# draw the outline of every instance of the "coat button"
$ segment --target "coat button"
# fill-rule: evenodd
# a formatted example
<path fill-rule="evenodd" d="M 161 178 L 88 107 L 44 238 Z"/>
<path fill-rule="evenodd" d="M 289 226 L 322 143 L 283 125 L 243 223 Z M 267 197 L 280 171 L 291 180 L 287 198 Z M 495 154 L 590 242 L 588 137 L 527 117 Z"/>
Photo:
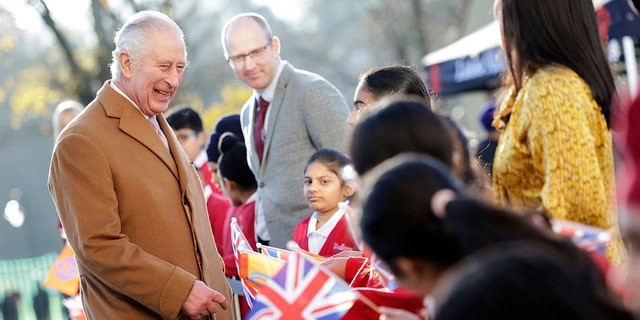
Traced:
<path fill-rule="evenodd" d="M 265 186 L 264 182 L 261 182 L 259 185 L 260 188 L 264 188 L 264 184 Z"/>

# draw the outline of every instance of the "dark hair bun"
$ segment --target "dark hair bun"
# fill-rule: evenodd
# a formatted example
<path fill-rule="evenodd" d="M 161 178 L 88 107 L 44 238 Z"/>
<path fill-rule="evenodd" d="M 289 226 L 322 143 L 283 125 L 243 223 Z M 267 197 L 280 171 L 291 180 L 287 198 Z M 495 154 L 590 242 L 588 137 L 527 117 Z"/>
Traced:
<path fill-rule="evenodd" d="M 225 153 L 232 149 L 234 146 L 241 142 L 242 142 L 238 137 L 231 132 L 226 132 L 221 136 L 219 144 L 219 149 L 221 153 Z"/>
<path fill-rule="evenodd" d="M 222 177 L 223 177 L 235 182 L 240 186 L 248 189 L 258 187 L 254 176 L 248 165 L 246 147 L 243 141 L 243 139 L 230 132 L 226 132 L 220 137 L 219 150 L 221 155 L 218 162 L 218 169 Z"/>

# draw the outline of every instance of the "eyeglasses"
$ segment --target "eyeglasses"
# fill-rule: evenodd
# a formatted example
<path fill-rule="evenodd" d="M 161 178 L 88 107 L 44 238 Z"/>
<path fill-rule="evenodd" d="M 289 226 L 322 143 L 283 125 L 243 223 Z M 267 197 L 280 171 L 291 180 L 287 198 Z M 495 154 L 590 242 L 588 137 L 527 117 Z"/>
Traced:
<path fill-rule="evenodd" d="M 243 66 L 245 62 L 247 57 L 248 57 L 255 61 L 263 58 L 267 48 L 271 45 L 272 41 L 270 39 L 266 45 L 257 49 L 253 50 L 246 54 L 242 54 L 230 57 L 227 58 L 227 62 L 233 67 L 239 67 Z"/>

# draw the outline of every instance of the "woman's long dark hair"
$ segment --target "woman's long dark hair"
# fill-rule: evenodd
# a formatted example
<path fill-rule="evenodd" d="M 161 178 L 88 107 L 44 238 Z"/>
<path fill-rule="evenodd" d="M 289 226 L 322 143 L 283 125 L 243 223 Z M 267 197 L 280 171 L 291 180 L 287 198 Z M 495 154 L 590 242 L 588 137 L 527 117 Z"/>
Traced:
<path fill-rule="evenodd" d="M 615 88 L 613 75 L 608 62 L 603 45 L 599 37 L 598 24 L 592 0 L 537 0 L 533 1 L 511 0 L 497 0 L 495 9 L 497 17 L 501 23 L 503 41 L 509 72 L 506 76 L 506 81 L 515 87 L 516 92 L 520 90 L 525 73 L 532 73 L 544 66 L 553 63 L 561 64 L 573 70 L 589 85 L 594 99 L 600 107 L 608 125 L 610 121 L 610 110 Z"/>

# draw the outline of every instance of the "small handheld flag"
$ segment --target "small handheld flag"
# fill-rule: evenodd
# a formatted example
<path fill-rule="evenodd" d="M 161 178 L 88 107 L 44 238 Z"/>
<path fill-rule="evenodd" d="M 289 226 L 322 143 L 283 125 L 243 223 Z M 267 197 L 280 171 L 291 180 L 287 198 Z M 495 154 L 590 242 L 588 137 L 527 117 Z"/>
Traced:
<path fill-rule="evenodd" d="M 73 296 L 78 293 L 80 284 L 79 279 L 78 270 L 74 254 L 69 244 L 67 243 L 50 269 L 47 278 L 43 281 L 44 286 L 55 289 L 69 296 Z"/>
<path fill-rule="evenodd" d="M 285 267 L 281 269 L 278 273 L 263 286 L 257 297 L 253 308 L 249 314 L 247 319 L 305 319 L 338 320 L 347 312 L 358 298 L 358 294 L 354 291 L 349 289 L 348 285 L 334 275 L 313 263 L 305 255 L 294 252 L 290 257 Z"/>

